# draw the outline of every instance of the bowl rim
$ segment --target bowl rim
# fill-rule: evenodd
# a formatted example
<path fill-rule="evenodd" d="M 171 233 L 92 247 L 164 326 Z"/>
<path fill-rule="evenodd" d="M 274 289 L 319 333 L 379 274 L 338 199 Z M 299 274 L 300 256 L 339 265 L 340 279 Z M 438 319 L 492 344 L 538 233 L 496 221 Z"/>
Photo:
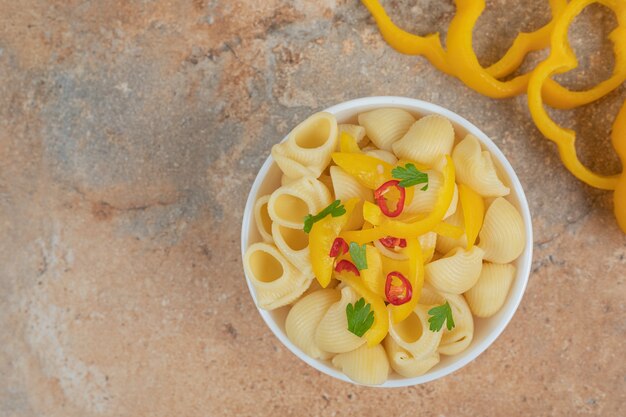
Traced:
<path fill-rule="evenodd" d="M 387 388 L 413 386 L 439 379 L 462 368 L 482 354 L 502 333 L 511 321 L 521 302 L 530 276 L 533 252 L 533 244 L 532 221 L 528 201 L 518 177 L 507 158 L 493 141 L 475 125 L 451 110 L 426 101 L 412 98 L 395 96 L 374 96 L 354 99 L 337 104 L 322 110 L 334 114 L 352 110 L 356 114 L 361 107 L 377 108 L 390 107 L 402 107 L 423 115 L 432 114 L 440 114 L 478 138 L 481 143 L 495 157 L 507 176 L 517 198 L 524 224 L 526 237 L 524 249 L 519 258 L 516 280 L 522 280 L 521 285 L 515 293 L 511 287 L 508 297 L 512 299 L 504 315 L 493 330 L 467 355 L 459 354 L 459 359 L 437 370 L 417 377 L 388 380 L 384 383 L 372 387 Z M 351 380 L 342 372 L 310 357 L 291 342 L 274 320 L 270 312 L 258 307 L 254 287 L 244 270 L 246 282 L 257 310 L 274 335 L 294 355 L 318 371 L 342 381 L 357 385 L 364 385 Z M 258 171 L 247 198 L 242 220 L 241 239 L 241 256 L 243 260 L 248 243 L 255 202 L 260 188 L 274 161 L 270 154 Z M 288 133 L 281 141 L 287 139 Z"/>

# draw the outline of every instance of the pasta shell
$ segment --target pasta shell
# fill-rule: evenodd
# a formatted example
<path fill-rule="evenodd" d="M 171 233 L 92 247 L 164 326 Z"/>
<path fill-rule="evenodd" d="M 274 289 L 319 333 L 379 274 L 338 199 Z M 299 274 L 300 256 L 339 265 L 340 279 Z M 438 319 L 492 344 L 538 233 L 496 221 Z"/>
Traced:
<path fill-rule="evenodd" d="M 366 134 L 364 127 L 359 125 L 353 124 L 338 124 L 339 138 L 342 132 L 346 132 L 347 133 L 354 138 L 358 146 L 363 146 L 366 140 L 365 134 Z"/>
<path fill-rule="evenodd" d="M 287 154 L 287 150 L 284 143 L 273 145 L 271 152 L 272 157 L 286 177 L 294 179 L 298 179 L 302 177 L 309 177 L 307 176 L 316 177 L 320 175 L 314 171 L 310 169 Z"/>
<path fill-rule="evenodd" d="M 354 304 L 357 300 L 357 295 L 351 287 L 346 286 L 341 289 L 341 299 L 330 307 L 321 320 L 316 330 L 315 339 L 316 345 L 321 349 L 328 352 L 337 353 L 349 352 L 357 348 L 367 341 L 363 338 L 357 336 L 349 331 L 346 313 L 346 307 L 349 303 Z"/>
<path fill-rule="evenodd" d="M 257 199 L 254 206 L 254 213 L 255 223 L 263 241 L 271 243 L 273 242 L 272 231 L 272 221 L 269 215 L 267 208 L 267 204 L 269 200 L 270 195 L 266 195 Z"/>
<path fill-rule="evenodd" d="M 438 252 L 446 254 L 457 248 L 467 248 L 467 238 L 465 232 L 460 238 L 456 239 L 444 236 L 438 236 L 436 244 L 436 249 Z M 452 225 L 457 226 L 464 229 L 464 219 L 463 215 L 462 208 L 458 208 L 451 216 L 446 219 L 446 222 Z"/>
<path fill-rule="evenodd" d="M 281 177 L 281 186 L 283 186 L 293 182 L 297 180 L 299 178 L 288 177 L 287 175 L 283 174 Z M 311 174 L 308 176 L 312 176 L 312 172 Z"/>
<path fill-rule="evenodd" d="M 500 310 L 506 299 L 512 283 L 515 277 L 516 269 L 512 264 L 500 264 L 484 263 L 481 274 L 476 284 L 464 294 L 466 300 L 473 314 L 478 317 L 490 317 Z"/>
<path fill-rule="evenodd" d="M 450 154 L 454 143 L 455 135 L 453 127 L 448 119 L 439 115 L 428 115 L 415 122 L 401 139 L 393 144 L 393 149 L 398 158 L 411 160 L 428 165 L 432 165 L 443 155 Z"/>
<path fill-rule="evenodd" d="M 440 345 L 438 349 L 439 353 L 446 355 L 455 355 L 467 349 L 473 340 L 474 328 L 474 324 L 472 314 L 468 305 L 462 295 L 451 294 L 447 293 L 440 293 L 450 304 L 455 324 L 455 327 L 451 330 L 447 330 L 447 326 L 443 328 L 443 333 Z"/>
<path fill-rule="evenodd" d="M 441 305 L 445 303 L 446 299 L 431 285 L 427 283 L 424 283 L 418 302 L 418 304 L 427 305 Z"/>
<path fill-rule="evenodd" d="M 410 315 L 404 320 L 399 323 L 394 323 L 390 314 L 389 336 L 402 348 L 410 353 L 412 357 L 418 360 L 426 358 L 435 354 L 442 337 L 442 332 L 434 332 L 429 330 L 428 318 L 429 319 L 428 311 L 434 306 L 430 305 L 420 305 L 418 304 Z"/>
<path fill-rule="evenodd" d="M 409 213 L 428 213 L 432 212 L 436 204 L 440 190 L 443 184 L 443 176 L 438 172 L 434 170 L 428 170 L 424 171 L 428 174 L 428 190 L 421 190 L 420 186 L 416 186 L 414 196 L 410 203 L 404 208 L 404 212 Z M 444 219 L 449 217 L 456 212 L 458 201 L 458 189 L 455 183 L 454 192 L 452 200 L 444 217 Z"/>
<path fill-rule="evenodd" d="M 345 201 L 356 197 L 362 200 L 373 202 L 373 191 L 363 186 L 351 175 L 338 166 L 330 166 L 330 175 L 336 198 Z"/>
<path fill-rule="evenodd" d="M 350 379 L 358 383 L 369 385 L 376 385 L 381 384 L 387 380 L 389 373 L 389 363 L 384 349 L 380 344 L 370 347 L 365 344 L 358 348 L 349 352 L 336 355 L 332 360 L 333 365 L 344 372 Z"/>
<path fill-rule="evenodd" d="M 335 116 L 326 112 L 321 112 L 313 115 L 302 122 L 289 133 L 286 141 L 276 145 L 272 149 L 272 155 L 283 172 L 288 176 L 297 178 L 308 174 L 299 167 L 295 168 L 294 162 L 308 170 L 317 178 L 324 170 L 331 160 L 331 154 L 337 148 L 338 132 L 338 126 Z M 288 163 L 288 159 L 294 163 Z"/>
<path fill-rule="evenodd" d="M 365 113 L 359 114 L 358 119 L 359 124 L 363 126 L 369 139 L 380 149 L 391 151 L 393 143 L 400 139 L 409 129 L 415 120 L 411 114 L 404 110 L 396 108 L 382 108 Z"/>
<path fill-rule="evenodd" d="M 396 251 L 386 247 L 378 240 L 373 241 L 374 246 L 380 253 L 382 255 L 388 258 L 398 260 L 407 260 L 408 256 L 401 252 L 396 252 Z"/>
<path fill-rule="evenodd" d="M 517 209 L 509 202 L 503 198 L 497 198 L 492 203 L 487 210 L 485 216 L 483 225 L 479 235 L 480 238 L 478 246 L 485 251 L 484 260 L 496 263 L 508 263 L 514 260 L 521 254 L 524 249 L 525 243 L 525 235 L 524 224 L 521 216 Z"/>
<path fill-rule="evenodd" d="M 301 229 L 293 229 L 282 226 L 276 223 L 272 223 L 272 234 L 276 246 L 289 261 L 306 276 L 313 276 L 313 272 L 310 259 L 310 255 L 308 245 L 309 240 L 308 235 Z"/>
<path fill-rule="evenodd" d="M 436 351 L 430 355 L 420 359 L 415 358 L 411 353 L 401 347 L 394 341 L 392 337 L 388 335 L 383 342 L 384 347 L 386 351 L 391 368 L 397 372 L 398 374 L 407 378 L 413 378 L 424 374 L 433 367 L 440 361 L 440 354 Z"/>
<path fill-rule="evenodd" d="M 257 301 L 260 307 L 265 309 L 270 310 L 289 304 L 300 296 L 308 287 L 312 281 L 312 277 L 307 277 L 299 271 L 279 252 L 275 246 L 264 242 L 252 244 L 245 252 L 243 263 L 246 274 L 255 289 Z"/>
<path fill-rule="evenodd" d="M 293 228 L 302 228 L 304 223 L 304 219 L 307 214 L 316 214 L 331 203 L 331 195 L 327 188 L 319 181 L 311 177 L 303 177 L 291 183 L 280 187 L 272 193 L 268 202 L 268 213 L 273 222 L 286 227 Z"/>
<path fill-rule="evenodd" d="M 425 279 L 434 287 L 440 291 L 456 294 L 461 294 L 468 290 L 475 284 L 479 277 L 482 267 L 482 262 L 484 253 L 482 249 L 475 247 L 468 251 L 458 247 L 444 257 L 425 266 Z"/>
<path fill-rule="evenodd" d="M 378 149 L 376 150 L 368 150 L 364 152 L 367 155 L 372 156 L 379 159 L 384 161 L 392 165 L 394 165 L 398 162 L 398 158 L 392 153 L 388 151 Z"/>
<path fill-rule="evenodd" d="M 468 134 L 454 149 L 452 153 L 453 160 L 456 170 L 456 179 L 458 183 L 465 184 L 484 197 L 496 197 L 510 194 L 510 189 L 504 185 L 498 176 L 496 168 L 493 163 L 491 153 L 487 151 L 482 151 L 481 146 L 478 140 L 475 136 Z"/>
<path fill-rule="evenodd" d="M 315 343 L 315 333 L 319 323 L 329 307 L 340 299 L 340 292 L 334 289 L 323 289 L 311 293 L 297 301 L 288 313 L 285 324 L 286 333 L 289 339 L 306 354 L 311 357 L 317 359 L 328 359 L 333 355 L 320 349 Z"/>

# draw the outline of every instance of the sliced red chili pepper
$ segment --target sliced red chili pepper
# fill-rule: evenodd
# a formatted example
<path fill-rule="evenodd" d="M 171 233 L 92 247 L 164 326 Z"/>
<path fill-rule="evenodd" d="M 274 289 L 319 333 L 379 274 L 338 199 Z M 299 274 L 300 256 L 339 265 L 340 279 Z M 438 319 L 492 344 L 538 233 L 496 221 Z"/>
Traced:
<path fill-rule="evenodd" d="M 387 236 L 387 237 L 379 239 L 380 243 L 384 246 L 388 248 L 393 249 L 397 247 L 404 248 L 408 245 L 406 239 L 402 238 L 398 238 L 391 236 Z"/>
<path fill-rule="evenodd" d="M 374 196 L 377 203 L 383 213 L 384 214 L 389 217 L 396 217 L 401 214 L 404 207 L 405 197 L 406 192 L 404 187 L 399 186 L 400 181 L 396 180 L 391 180 L 382 184 L 379 188 L 375 190 Z M 390 209 L 387 203 L 388 201 L 384 196 L 393 189 L 397 189 L 399 194 L 395 209 Z"/>
<path fill-rule="evenodd" d="M 335 271 L 337 272 L 341 272 L 346 271 L 354 273 L 356 276 L 360 276 L 360 273 L 356 266 L 351 262 L 347 260 L 343 260 L 339 261 L 335 267 Z"/>
<path fill-rule="evenodd" d="M 346 241 L 342 238 L 338 237 L 334 241 L 331 247 L 329 255 L 331 257 L 336 257 L 342 254 L 345 254 L 349 252 L 349 246 Z"/>
<path fill-rule="evenodd" d="M 408 279 L 399 272 L 397 271 L 392 271 L 387 276 L 385 286 L 385 294 L 388 301 L 394 305 L 401 305 L 411 300 L 412 296 L 412 286 Z M 393 285 L 393 279 L 395 278 L 399 279 L 402 283 L 399 285 Z"/>

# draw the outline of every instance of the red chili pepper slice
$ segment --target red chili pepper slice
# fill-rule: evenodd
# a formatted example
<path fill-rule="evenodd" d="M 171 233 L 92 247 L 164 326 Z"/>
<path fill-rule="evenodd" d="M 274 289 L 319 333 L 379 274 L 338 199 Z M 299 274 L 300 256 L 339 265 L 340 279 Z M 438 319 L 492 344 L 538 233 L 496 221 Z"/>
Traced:
<path fill-rule="evenodd" d="M 391 180 L 382 184 L 379 188 L 375 190 L 374 195 L 376 201 L 381 210 L 386 216 L 391 217 L 396 217 L 401 214 L 404 207 L 405 197 L 406 192 L 404 187 L 399 186 L 400 181 L 396 180 Z M 391 210 L 387 204 L 387 200 L 384 195 L 395 188 L 399 194 L 395 209 Z"/>
<path fill-rule="evenodd" d="M 388 301 L 394 305 L 401 305 L 410 301 L 412 297 L 412 286 L 408 279 L 399 272 L 397 271 L 392 271 L 387 276 L 385 286 L 385 294 Z M 401 285 L 393 285 L 393 278 L 397 278 L 401 281 Z"/>
<path fill-rule="evenodd" d="M 349 246 L 346 241 L 342 238 L 338 237 L 334 241 L 331 247 L 329 254 L 330 257 L 336 257 L 342 254 L 345 254 L 349 252 Z"/>
<path fill-rule="evenodd" d="M 379 239 L 380 243 L 384 246 L 388 248 L 393 249 L 397 247 L 404 248 L 408 245 L 406 239 L 402 238 L 398 238 L 391 236 L 387 236 L 387 237 Z"/>
<path fill-rule="evenodd" d="M 346 271 L 354 273 L 356 276 L 360 276 L 360 273 L 356 266 L 351 262 L 347 260 L 344 259 L 337 263 L 335 267 L 335 271 L 338 272 Z"/>

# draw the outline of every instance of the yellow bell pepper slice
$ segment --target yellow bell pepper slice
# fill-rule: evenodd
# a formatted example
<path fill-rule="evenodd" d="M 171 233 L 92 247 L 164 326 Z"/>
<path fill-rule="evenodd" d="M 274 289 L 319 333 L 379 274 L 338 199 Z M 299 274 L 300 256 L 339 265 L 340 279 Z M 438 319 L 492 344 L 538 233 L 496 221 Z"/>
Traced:
<path fill-rule="evenodd" d="M 382 261 L 380 252 L 373 246 L 367 244 L 366 249 L 367 268 L 360 271 L 361 278 L 369 290 L 381 297 L 384 297 L 384 287 L 385 283 L 383 273 Z"/>
<path fill-rule="evenodd" d="M 594 3 L 599 3 L 609 7 L 615 12 L 619 26 L 609 35 L 614 43 L 616 58 L 615 71 L 614 75 L 623 70 L 618 65 L 618 60 L 626 60 L 626 2 L 618 0 L 572 0 L 557 20 L 552 35 L 550 56 L 538 65 L 532 73 L 528 86 L 528 103 L 531 115 L 535 123 L 544 136 L 557 144 L 562 162 L 569 171 L 580 180 L 596 188 L 611 190 L 616 188 L 619 176 L 607 176 L 595 173 L 582 164 L 577 155 L 575 145 L 576 133 L 572 130 L 561 127 L 551 119 L 543 105 L 544 99 L 547 95 L 544 86 L 551 75 L 566 72 L 577 66 L 577 60 L 567 41 L 568 27 L 575 17 L 588 5 Z M 616 78 L 612 77 L 596 85 L 592 90 L 597 92 L 594 97 L 600 97 L 614 88 Z"/>
<path fill-rule="evenodd" d="M 424 280 L 424 268 L 421 245 L 417 239 L 407 239 L 407 246 L 403 251 L 408 257 L 408 274 L 406 276 L 412 287 L 412 296 L 409 301 L 401 305 L 394 305 L 390 304 L 387 306 L 391 314 L 392 319 L 394 323 L 398 323 L 407 318 L 415 308 L 419 300 Z"/>
<path fill-rule="evenodd" d="M 483 223 L 485 211 L 484 201 L 482 197 L 468 186 L 464 184 L 460 184 L 458 187 L 459 197 L 464 220 L 466 237 L 467 237 L 467 250 L 471 250 L 475 243 Z"/>
<path fill-rule="evenodd" d="M 370 347 L 377 345 L 384 339 L 388 332 L 389 326 L 388 313 L 383 298 L 377 295 L 366 286 L 360 278 L 349 272 L 335 273 L 334 275 L 341 281 L 353 288 L 359 295 L 365 299 L 366 303 L 369 303 L 374 314 L 374 321 L 371 327 L 363 336 L 367 341 L 367 345 Z"/>
<path fill-rule="evenodd" d="M 340 147 L 340 153 L 361 153 L 361 150 L 358 145 L 354 137 L 346 132 L 341 132 L 339 143 Z"/>
<path fill-rule="evenodd" d="M 439 235 L 450 238 L 454 239 L 458 239 L 463 235 L 464 231 L 463 229 L 459 227 L 442 221 L 436 225 L 432 230 Z"/>
<path fill-rule="evenodd" d="M 364 186 L 375 191 L 381 185 L 391 178 L 391 172 L 393 165 L 374 157 L 363 154 L 337 152 L 332 154 L 332 158 L 334 162 L 348 173 L 353 176 Z"/>
<path fill-rule="evenodd" d="M 318 281 L 322 288 L 326 288 L 331 281 L 335 258 L 328 256 L 333 243 L 347 223 L 359 198 L 354 198 L 343 203 L 346 210 L 344 215 L 337 217 L 327 216 L 313 224 L 309 236 L 309 245 L 310 259 L 313 271 Z"/>
<path fill-rule="evenodd" d="M 612 143 L 621 161 L 623 169 L 617 184 L 614 194 L 614 212 L 618 223 L 624 233 L 626 233 L 626 100 L 620 110 L 613 125 L 612 134 Z"/>

